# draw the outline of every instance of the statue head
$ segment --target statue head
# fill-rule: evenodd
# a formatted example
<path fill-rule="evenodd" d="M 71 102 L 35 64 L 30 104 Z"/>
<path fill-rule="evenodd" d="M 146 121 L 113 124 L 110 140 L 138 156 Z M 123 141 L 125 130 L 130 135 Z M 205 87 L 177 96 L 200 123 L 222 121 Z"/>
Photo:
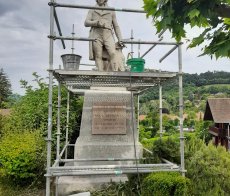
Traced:
<path fill-rule="evenodd" d="M 96 1 L 99 6 L 106 5 L 106 4 L 108 0 L 96 0 Z"/>

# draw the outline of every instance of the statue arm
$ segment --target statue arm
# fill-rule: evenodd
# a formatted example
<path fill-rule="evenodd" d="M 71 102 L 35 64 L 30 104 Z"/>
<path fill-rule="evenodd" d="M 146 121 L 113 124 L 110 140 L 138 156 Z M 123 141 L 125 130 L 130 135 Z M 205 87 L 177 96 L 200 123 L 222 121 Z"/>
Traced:
<path fill-rule="evenodd" d="M 115 12 L 113 12 L 112 16 L 112 20 L 114 31 L 117 37 L 118 41 L 118 42 L 122 41 L 122 37 L 119 25 L 118 25 Z"/>
<path fill-rule="evenodd" d="M 97 27 L 98 25 L 98 20 L 93 18 L 93 12 L 91 9 L 88 13 L 87 17 L 85 21 L 85 26 L 88 27 Z"/>

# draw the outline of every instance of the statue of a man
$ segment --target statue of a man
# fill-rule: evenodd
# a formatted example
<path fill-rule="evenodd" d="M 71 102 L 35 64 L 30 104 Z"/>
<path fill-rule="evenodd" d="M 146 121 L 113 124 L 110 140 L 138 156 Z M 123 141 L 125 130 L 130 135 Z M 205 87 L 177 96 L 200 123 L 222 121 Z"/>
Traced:
<path fill-rule="evenodd" d="M 92 42 L 90 42 L 90 46 L 89 59 L 91 60 L 95 60 L 96 65 L 99 71 L 104 71 L 108 68 L 105 67 L 106 63 L 102 62 L 104 61 L 102 60 L 109 61 L 112 68 L 110 69 L 113 71 L 118 71 L 119 64 L 117 66 L 116 51 L 117 53 L 116 48 L 115 41 L 113 35 L 113 29 L 115 33 L 118 40 L 118 45 L 123 46 L 121 33 L 117 22 L 115 13 L 114 11 L 104 10 L 90 10 L 85 21 L 85 26 L 87 27 L 91 27 L 90 34 L 90 38 L 94 38 L 96 40 Z M 103 7 L 108 7 L 107 2 L 109 0 L 96 0 L 97 4 L 96 6 Z"/>

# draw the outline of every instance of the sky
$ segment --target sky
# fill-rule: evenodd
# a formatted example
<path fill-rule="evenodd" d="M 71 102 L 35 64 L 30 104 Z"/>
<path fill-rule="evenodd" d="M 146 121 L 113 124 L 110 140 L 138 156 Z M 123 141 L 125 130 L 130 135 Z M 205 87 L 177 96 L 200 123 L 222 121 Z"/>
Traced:
<path fill-rule="evenodd" d="M 49 0 L 0 0 L 0 66 L 8 76 L 11 82 L 13 93 L 24 94 L 24 89 L 20 88 L 20 80 L 24 79 L 34 86 L 32 73 L 35 72 L 43 78 L 47 78 L 48 74 L 47 70 L 49 66 L 49 40 L 47 36 L 49 35 L 50 11 L 48 4 Z M 158 37 L 156 34 L 156 30 L 152 22 L 151 18 L 147 19 L 145 14 L 133 13 L 116 12 L 117 19 L 122 33 L 123 39 L 129 39 L 131 35 L 131 30 L 133 29 L 135 40 L 152 41 L 158 41 Z M 216 60 L 212 59 L 208 56 L 198 57 L 201 52 L 201 48 L 187 49 L 188 43 L 183 43 L 183 72 L 190 73 L 200 73 L 208 71 L 226 71 L 230 72 L 230 61 L 226 58 Z M 88 37 L 89 33 L 89 28 L 84 27 L 84 23 L 88 10 L 82 9 L 56 8 L 61 28 L 64 36 L 71 36 L 73 23 L 75 26 L 75 32 L 77 37 Z M 157 46 L 145 57 L 146 63 L 146 68 L 155 69 L 159 69 L 167 71 L 178 71 L 178 55 L 176 51 L 160 64 L 159 59 L 170 50 L 173 46 Z M 61 64 L 62 67 L 61 55 L 71 53 L 71 41 L 65 41 L 67 48 L 63 49 L 60 41 L 56 40 L 54 46 L 54 68 L 58 69 Z M 143 0 L 109 0 L 109 6 L 119 8 L 142 9 L 143 5 Z M 75 41 L 75 53 L 82 56 L 81 63 L 94 64 L 94 62 L 88 60 L 88 42 Z M 56 2 L 64 3 L 95 6 L 95 0 L 59 0 Z M 199 35 L 200 29 L 190 29 L 187 27 L 188 31 L 187 38 Z M 149 45 L 140 45 L 140 52 L 141 56 L 151 46 Z M 164 37 L 164 41 L 174 42 L 169 32 L 165 32 Z M 126 58 L 131 49 L 129 44 L 123 51 Z M 134 57 L 138 57 L 138 46 L 134 45 Z M 80 69 L 85 70 L 90 69 L 81 65 Z M 56 27 L 55 29 L 56 34 L 58 34 Z"/>

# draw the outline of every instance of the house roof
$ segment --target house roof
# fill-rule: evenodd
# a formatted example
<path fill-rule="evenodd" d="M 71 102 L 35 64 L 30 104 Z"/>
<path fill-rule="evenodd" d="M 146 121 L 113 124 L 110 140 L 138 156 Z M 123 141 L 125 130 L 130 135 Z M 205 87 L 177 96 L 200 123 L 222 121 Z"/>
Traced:
<path fill-rule="evenodd" d="M 212 99 L 208 99 L 207 104 L 206 102 L 206 107 L 204 116 L 204 120 L 210 120 L 215 122 L 216 123 L 230 123 L 230 99 L 228 98 L 214 98 Z"/>
<path fill-rule="evenodd" d="M 147 116 L 148 115 L 139 115 L 139 119 L 140 121 L 144 120 Z"/>

